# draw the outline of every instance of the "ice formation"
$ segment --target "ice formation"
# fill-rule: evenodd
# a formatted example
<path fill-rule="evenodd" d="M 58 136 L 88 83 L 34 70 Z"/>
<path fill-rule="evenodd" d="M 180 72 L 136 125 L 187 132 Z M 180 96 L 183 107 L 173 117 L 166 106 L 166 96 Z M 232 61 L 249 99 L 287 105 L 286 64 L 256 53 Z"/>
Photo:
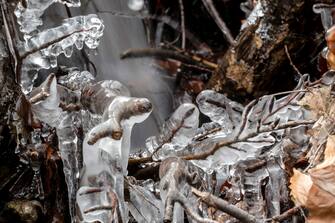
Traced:
<path fill-rule="evenodd" d="M 195 134 L 199 124 L 199 112 L 197 107 L 193 104 L 185 103 L 180 105 L 170 118 L 164 123 L 162 127 L 159 135 L 150 137 L 146 141 L 146 146 L 149 152 L 153 154 L 153 159 L 161 160 L 165 158 L 170 156 L 174 156 L 181 148 L 185 147 Z"/>
<path fill-rule="evenodd" d="M 17 18 L 17 21 L 20 26 L 20 31 L 25 34 L 25 38 L 29 38 L 29 34 L 35 31 L 36 31 L 37 28 L 43 24 L 43 20 L 42 22 L 41 17 L 43 15 L 45 10 L 54 3 L 58 2 L 66 5 L 70 7 L 79 7 L 80 5 L 80 0 L 30 0 L 22 2 L 18 2 L 17 6 L 14 12 Z"/>
<path fill-rule="evenodd" d="M 24 42 L 21 43 L 20 54 L 22 60 L 21 73 L 21 85 L 25 93 L 29 93 L 31 91 L 33 82 L 37 76 L 37 71 L 41 69 L 49 69 L 57 66 L 57 56 L 63 53 L 67 57 L 71 57 L 74 47 L 81 50 L 85 44 L 88 48 L 93 49 L 97 47 L 99 43 L 99 41 L 103 34 L 104 26 L 101 20 L 96 15 L 92 14 L 85 16 L 79 16 L 70 18 L 63 21 L 62 25 L 42 31 L 33 35 Z"/>
<path fill-rule="evenodd" d="M 128 209 L 124 200 L 124 175 L 127 175 L 127 167 L 130 148 L 130 138 L 133 125 L 144 121 L 151 114 L 152 107 L 151 103 L 145 98 L 137 98 L 129 97 L 129 92 L 121 83 L 114 81 L 104 81 L 83 89 L 82 104 L 92 112 L 102 115 L 102 119 L 100 123 L 90 130 L 85 140 L 83 150 L 85 167 L 81 182 L 81 187 L 77 194 L 77 202 L 83 218 L 87 222 L 99 221 L 102 222 L 110 222 L 114 219 L 122 218 L 122 222 L 126 222 L 128 218 Z M 118 213 L 114 216 L 115 213 L 109 208 L 102 208 L 107 206 L 111 206 L 112 200 L 108 199 L 104 201 L 100 197 L 105 194 L 107 189 L 112 191 L 115 195 L 114 202 L 118 203 L 117 207 Z M 89 200 L 85 197 L 92 187 L 96 187 L 100 188 L 99 192 L 92 192 Z M 89 208 L 100 205 L 101 209 L 86 212 Z M 111 180 L 101 181 L 107 178 Z M 99 177 L 104 174 L 103 178 Z"/>

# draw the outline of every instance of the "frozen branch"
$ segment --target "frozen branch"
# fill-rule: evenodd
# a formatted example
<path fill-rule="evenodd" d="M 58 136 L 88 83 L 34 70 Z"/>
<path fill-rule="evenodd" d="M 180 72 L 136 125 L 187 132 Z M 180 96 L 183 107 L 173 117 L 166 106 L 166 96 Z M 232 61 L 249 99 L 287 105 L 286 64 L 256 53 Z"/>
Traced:
<path fill-rule="evenodd" d="M 182 157 L 183 159 L 190 160 L 204 159 L 209 156 L 214 154 L 216 151 L 225 146 L 228 146 L 237 143 L 241 142 L 245 142 L 249 139 L 253 138 L 262 133 L 264 133 L 283 130 L 289 128 L 293 128 L 299 126 L 306 125 L 310 125 L 316 122 L 313 120 L 301 120 L 299 121 L 291 121 L 284 124 L 280 124 L 276 126 L 268 126 L 263 128 L 258 131 L 252 132 L 243 137 L 238 139 L 228 140 L 216 143 L 211 148 L 206 151 L 194 154 L 183 156 Z"/>
<path fill-rule="evenodd" d="M 215 196 L 208 192 L 202 192 L 193 187 L 192 188 L 192 192 L 200 198 L 200 200 L 208 205 L 216 208 L 236 218 L 237 219 L 242 222 L 249 223 L 255 223 L 257 222 L 255 217 L 251 215 L 247 212 L 231 204 L 226 201 Z"/>

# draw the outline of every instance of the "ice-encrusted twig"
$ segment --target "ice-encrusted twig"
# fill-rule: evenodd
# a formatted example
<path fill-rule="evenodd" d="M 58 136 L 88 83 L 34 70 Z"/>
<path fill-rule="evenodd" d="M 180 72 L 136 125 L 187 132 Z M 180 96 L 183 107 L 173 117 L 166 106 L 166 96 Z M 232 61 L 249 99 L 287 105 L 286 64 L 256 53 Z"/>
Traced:
<path fill-rule="evenodd" d="M 214 154 L 216 151 L 225 146 L 228 146 L 237 143 L 241 142 L 245 142 L 249 139 L 255 137 L 260 134 L 265 133 L 276 131 L 278 131 L 299 126 L 310 125 L 315 123 L 315 120 L 303 120 L 299 121 L 291 121 L 284 124 L 280 124 L 276 126 L 267 126 L 263 128 L 260 129 L 259 132 L 252 132 L 243 137 L 242 137 L 238 139 L 227 140 L 220 142 L 216 143 L 207 150 L 206 151 L 188 155 L 182 156 L 182 158 L 188 160 L 192 160 L 203 159 L 209 156 Z"/>
<path fill-rule="evenodd" d="M 20 27 L 20 31 L 24 33 L 26 38 L 29 38 L 29 34 L 35 31 L 36 31 L 37 28 L 43 24 L 41 17 L 44 13 L 46 9 L 52 5 L 54 3 L 58 2 L 66 5 L 72 7 L 79 7 L 80 5 L 80 0 L 30 0 L 28 1 L 23 1 L 18 3 L 16 8 L 14 12 L 17 18 L 17 22 L 19 23 Z"/>
<path fill-rule="evenodd" d="M 29 102 L 33 104 L 37 103 L 44 100 L 48 97 L 50 96 L 50 89 L 51 85 L 55 78 L 55 74 L 50 74 L 47 78 L 45 82 L 38 88 L 34 89 L 34 90 L 33 94 L 36 90 L 36 94 L 31 97 L 30 96 Z"/>
<path fill-rule="evenodd" d="M 192 192 L 199 197 L 201 201 L 226 213 L 234 217 L 240 221 L 242 222 L 249 223 L 255 223 L 257 222 L 255 217 L 251 215 L 247 212 L 235 206 L 224 200 L 219 198 L 212 194 L 208 192 L 204 192 L 200 191 L 193 187 L 192 188 Z"/>
<path fill-rule="evenodd" d="M 90 48 L 97 48 L 99 41 L 103 34 L 104 26 L 101 20 L 95 15 L 91 14 L 86 16 L 78 16 L 63 20 L 62 25 L 42 31 L 29 37 L 25 42 L 21 43 L 17 65 L 17 71 L 19 74 L 22 86 L 25 93 L 29 93 L 32 87 L 32 83 L 36 77 L 36 71 L 43 68 L 47 69 L 51 67 L 55 67 L 57 64 L 57 57 L 62 53 L 69 58 L 72 54 L 73 50 L 73 44 L 77 49 L 82 49 L 84 44 Z"/>
<path fill-rule="evenodd" d="M 161 164 L 159 171 L 160 180 L 160 195 L 162 199 L 165 204 L 164 222 L 170 222 L 173 220 L 174 212 L 180 212 L 180 210 L 177 210 L 175 204 L 178 203 L 182 205 L 188 215 L 189 216 L 198 222 L 207 223 L 217 223 L 217 221 L 210 219 L 202 217 L 198 214 L 196 209 L 192 203 L 192 199 L 190 199 L 185 196 L 186 190 L 189 186 L 202 185 L 203 183 L 200 171 L 200 169 L 194 166 L 190 162 L 177 158 L 166 158 Z"/>

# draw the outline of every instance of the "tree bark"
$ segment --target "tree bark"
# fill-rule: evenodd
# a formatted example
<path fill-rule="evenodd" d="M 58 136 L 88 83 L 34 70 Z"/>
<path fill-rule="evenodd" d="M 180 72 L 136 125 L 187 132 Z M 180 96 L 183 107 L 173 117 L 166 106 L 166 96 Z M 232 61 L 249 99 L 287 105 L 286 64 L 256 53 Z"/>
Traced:
<path fill-rule="evenodd" d="M 280 90 L 290 88 L 290 85 L 294 86 L 294 77 L 295 73 L 290 64 L 287 56 L 285 52 L 285 44 L 288 48 L 288 51 L 293 55 L 293 59 L 297 64 L 299 68 L 310 72 L 311 67 L 304 64 L 310 65 L 312 60 L 316 57 L 321 50 L 324 37 L 322 26 L 318 15 L 312 13 L 312 7 L 313 1 L 295 0 L 260 0 L 264 15 L 260 17 L 252 24 L 242 30 L 236 39 L 236 45 L 231 47 L 220 60 L 218 68 L 211 78 L 207 87 L 219 91 L 227 93 L 231 96 L 248 97 L 256 97 L 272 91 L 279 86 Z M 295 55 L 303 53 L 303 60 L 295 61 Z M 312 66 L 316 67 L 315 59 Z M 278 81 L 285 80 L 285 83 Z"/>

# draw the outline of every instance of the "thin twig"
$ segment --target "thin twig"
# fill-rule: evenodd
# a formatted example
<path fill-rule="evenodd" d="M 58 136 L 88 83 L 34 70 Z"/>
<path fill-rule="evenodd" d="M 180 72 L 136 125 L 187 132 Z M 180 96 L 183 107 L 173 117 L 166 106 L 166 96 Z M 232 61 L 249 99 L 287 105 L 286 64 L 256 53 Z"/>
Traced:
<path fill-rule="evenodd" d="M 291 217 L 300 213 L 301 211 L 301 206 L 298 206 L 294 207 L 290 209 L 279 215 L 275 216 L 270 219 L 267 219 L 267 221 L 270 221 L 281 222 Z"/>
<path fill-rule="evenodd" d="M 29 56 L 30 55 L 37 52 L 47 48 L 52 45 L 61 41 L 67 38 L 76 33 L 87 31 L 83 29 L 81 30 L 74 31 L 70 33 L 55 39 L 50 41 L 43 44 L 38 47 L 31 49 L 28 51 L 27 51 L 20 55 L 20 60 L 22 60 Z"/>
<path fill-rule="evenodd" d="M 297 73 L 298 73 L 301 78 L 303 76 L 301 72 L 299 70 L 294 64 L 289 53 L 287 45 L 285 45 L 285 52 L 289 60 L 290 64 L 296 72 Z"/>
<path fill-rule="evenodd" d="M 251 215 L 247 212 L 233 205 L 226 201 L 215 196 L 208 192 L 204 192 L 200 191 L 193 187 L 192 188 L 192 192 L 197 196 L 201 199 L 200 200 L 208 205 L 216 208 L 228 214 L 242 222 L 249 223 L 256 223 L 257 220 L 255 216 Z"/>
<path fill-rule="evenodd" d="M 256 100 L 251 101 L 248 105 L 246 105 L 243 111 L 242 116 L 241 124 L 239 128 L 239 130 L 236 135 L 235 138 L 238 139 L 244 130 L 247 124 L 248 120 L 248 116 L 251 111 L 253 107 L 258 101 L 258 100 L 254 99 Z"/>
<path fill-rule="evenodd" d="M 202 0 L 203 3 L 207 10 L 214 20 L 224 35 L 224 36 L 230 44 L 230 45 L 234 46 L 236 42 L 235 41 L 230 31 L 223 20 L 221 18 L 219 14 L 214 5 L 212 0 Z"/>
<path fill-rule="evenodd" d="M 218 68 L 218 65 L 212 62 L 195 55 L 190 55 L 182 54 L 178 52 L 170 50 L 165 49 L 147 48 L 142 48 L 138 49 L 129 49 L 121 54 L 121 59 L 133 58 L 148 57 L 153 57 L 161 59 L 173 59 L 179 61 L 183 63 L 194 65 L 200 65 L 204 67 L 210 68 L 214 70 Z"/>
<path fill-rule="evenodd" d="M 184 51 L 186 43 L 185 27 L 185 22 L 184 9 L 183 0 L 179 0 L 180 13 L 181 19 L 181 26 L 182 38 L 182 42 L 181 47 Z"/>
<path fill-rule="evenodd" d="M 150 15 L 130 14 L 126 14 L 122 12 L 115 11 L 97 10 L 97 13 L 103 14 L 107 14 L 120 17 L 132 19 L 149 19 L 158 21 L 168 25 L 169 26 L 175 30 L 181 33 L 182 31 L 181 27 L 178 22 L 174 20 L 170 17 L 165 15 L 160 16 L 156 15 Z M 201 47 L 205 47 L 208 52 L 212 53 L 211 49 L 204 43 L 199 40 L 195 35 L 185 28 L 185 37 L 192 45 L 198 49 Z"/>
<path fill-rule="evenodd" d="M 169 137 L 163 139 L 163 141 L 158 144 L 160 145 L 157 146 L 149 157 L 145 157 L 136 159 L 130 159 L 128 160 L 128 164 L 135 165 L 141 164 L 142 163 L 153 162 L 153 156 L 161 149 L 163 145 L 172 141 L 172 140 L 181 128 L 185 127 L 184 126 L 185 119 L 192 115 L 194 111 L 194 109 L 192 109 L 190 110 L 184 114 L 185 115 L 181 118 L 181 122 L 175 128 L 171 130 L 171 135 L 170 133 Z"/>
<path fill-rule="evenodd" d="M 267 126 L 259 131 L 260 132 L 252 132 L 247 135 L 244 137 L 240 138 L 236 138 L 229 140 L 223 141 L 216 143 L 209 149 L 203 152 L 195 153 L 196 154 L 187 155 L 180 157 L 186 160 L 195 160 L 204 159 L 209 156 L 214 154 L 216 151 L 225 146 L 227 146 L 241 142 L 245 142 L 249 139 L 255 137 L 260 134 L 275 131 L 277 131 L 289 128 L 293 128 L 302 125 L 309 125 L 315 123 L 315 121 L 313 120 L 303 120 L 301 121 L 291 121 L 284 124 L 279 125 L 275 126 Z"/>

